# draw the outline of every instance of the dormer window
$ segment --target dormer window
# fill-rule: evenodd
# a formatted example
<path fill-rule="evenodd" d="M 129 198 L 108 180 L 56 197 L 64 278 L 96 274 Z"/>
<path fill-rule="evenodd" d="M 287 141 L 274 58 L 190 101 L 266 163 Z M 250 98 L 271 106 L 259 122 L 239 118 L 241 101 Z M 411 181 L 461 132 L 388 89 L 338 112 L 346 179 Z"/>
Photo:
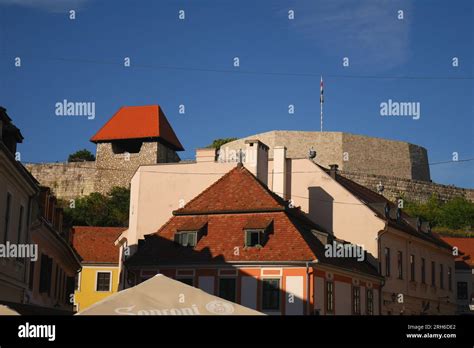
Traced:
<path fill-rule="evenodd" d="M 175 242 L 181 245 L 181 246 L 190 247 L 195 247 L 197 243 L 197 237 L 198 231 L 180 231 L 175 233 Z"/>
<path fill-rule="evenodd" d="M 388 204 L 385 204 L 384 211 L 386 219 L 387 218 L 389 218 L 390 210 L 390 208 Z"/>
<path fill-rule="evenodd" d="M 248 229 L 250 230 L 245 230 L 245 246 L 248 247 L 252 247 L 261 246 L 263 245 L 264 231 L 263 229 Z"/>

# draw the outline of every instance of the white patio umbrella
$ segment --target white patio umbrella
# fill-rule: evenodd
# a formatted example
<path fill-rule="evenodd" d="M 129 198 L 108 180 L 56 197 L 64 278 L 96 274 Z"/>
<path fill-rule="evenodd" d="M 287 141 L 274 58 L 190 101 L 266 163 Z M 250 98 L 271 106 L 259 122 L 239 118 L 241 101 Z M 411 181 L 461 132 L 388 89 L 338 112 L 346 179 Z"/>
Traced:
<path fill-rule="evenodd" d="M 160 274 L 155 276 L 131 288 L 123 290 L 104 299 L 98 302 L 75 315 L 264 315 L 254 310 L 225 300 L 207 293 L 197 288 L 188 285 Z"/>
<path fill-rule="evenodd" d="M 0 316 L 3 315 L 20 315 L 19 313 L 4 305 L 0 305 Z"/>

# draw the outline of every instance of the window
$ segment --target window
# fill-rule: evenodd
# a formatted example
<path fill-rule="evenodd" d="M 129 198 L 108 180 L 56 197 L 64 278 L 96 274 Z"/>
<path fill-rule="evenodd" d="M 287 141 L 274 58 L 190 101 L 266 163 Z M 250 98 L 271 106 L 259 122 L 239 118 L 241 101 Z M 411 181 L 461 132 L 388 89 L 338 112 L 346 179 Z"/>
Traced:
<path fill-rule="evenodd" d="M 353 310 L 353 314 L 358 315 L 362 314 L 361 313 L 360 308 L 361 308 L 360 299 L 360 287 L 353 287 L 352 290 L 352 294 Z"/>
<path fill-rule="evenodd" d="M 59 275 L 59 267 L 56 263 L 55 276 L 55 286 L 54 291 L 53 293 L 55 298 L 59 297 L 58 296 L 58 291 Z"/>
<path fill-rule="evenodd" d="M 421 258 L 421 281 L 424 285 L 426 283 L 425 264 L 425 259 L 423 258 Z"/>
<path fill-rule="evenodd" d="M 193 278 L 178 278 L 175 280 L 177 280 L 185 284 L 192 286 L 194 286 L 194 282 Z"/>
<path fill-rule="evenodd" d="M 403 253 L 400 251 L 398 251 L 397 255 L 397 259 L 398 275 L 398 279 L 403 279 Z"/>
<path fill-rule="evenodd" d="M 5 245 L 8 239 L 8 234 L 10 218 L 11 202 L 12 197 L 10 193 L 7 192 L 6 203 L 5 212 L 4 231 L 4 243 Z"/>
<path fill-rule="evenodd" d="M 32 292 L 34 289 L 34 278 L 35 266 L 35 262 L 31 261 L 30 260 L 29 281 L 29 288 Z"/>
<path fill-rule="evenodd" d="M 177 232 L 175 235 L 175 242 L 176 242 L 181 245 L 186 247 L 188 246 L 192 247 L 196 246 L 197 240 L 197 231 L 188 231 L 184 232 Z"/>
<path fill-rule="evenodd" d="M 444 289 L 444 265 L 442 264 L 440 264 L 440 288 L 443 289 Z"/>
<path fill-rule="evenodd" d="M 329 313 L 333 313 L 334 311 L 334 284 L 335 283 L 327 281 L 329 282 L 326 282 L 326 312 Z"/>
<path fill-rule="evenodd" d="M 52 263 L 52 259 L 48 257 L 49 256 L 43 254 L 41 257 L 40 281 L 39 293 L 46 293 L 50 296 L 51 287 Z"/>
<path fill-rule="evenodd" d="M 449 291 L 452 291 L 452 269 L 450 266 L 448 269 L 448 287 Z"/>
<path fill-rule="evenodd" d="M 234 278 L 220 278 L 219 281 L 219 297 L 220 297 L 229 301 L 234 302 L 236 301 L 236 279 Z"/>
<path fill-rule="evenodd" d="M 262 310 L 280 310 L 280 279 L 262 279 Z"/>
<path fill-rule="evenodd" d="M 431 285 L 434 286 L 436 285 L 435 280 L 435 276 L 436 272 L 435 263 L 433 260 L 431 263 Z"/>
<path fill-rule="evenodd" d="M 367 289 L 366 295 L 367 309 L 367 315 L 373 315 L 373 290 L 371 289 Z"/>
<path fill-rule="evenodd" d="M 75 294 L 74 293 L 74 287 L 75 277 L 70 277 L 66 275 L 66 295 L 64 301 L 65 304 L 71 303 L 71 295 Z"/>
<path fill-rule="evenodd" d="M 24 207 L 22 206 L 20 206 L 19 217 L 18 226 L 17 243 L 20 244 L 21 242 L 22 233 L 23 227 L 23 221 Z"/>
<path fill-rule="evenodd" d="M 112 143 L 112 149 L 114 154 L 133 153 L 139 153 L 143 144 L 143 142 L 139 140 L 132 139 L 128 140 L 117 140 Z"/>
<path fill-rule="evenodd" d="M 410 256 L 410 279 L 411 281 L 415 281 L 415 257 L 412 253 Z"/>
<path fill-rule="evenodd" d="M 467 300 L 468 298 L 468 288 L 467 290 L 468 285 L 467 282 L 457 282 L 457 299 L 463 300 Z"/>
<path fill-rule="evenodd" d="M 61 267 L 60 269 L 60 276 L 59 293 L 59 300 L 61 300 L 64 298 L 65 292 L 65 274 L 63 269 Z"/>
<path fill-rule="evenodd" d="M 74 288 L 75 290 L 80 291 L 80 274 L 82 273 L 77 273 L 74 278 L 75 278 L 74 281 L 75 279 Z"/>
<path fill-rule="evenodd" d="M 111 276 L 111 272 L 97 272 L 96 291 L 110 291 Z"/>
<path fill-rule="evenodd" d="M 390 250 L 389 248 L 385 248 L 385 274 L 386 276 L 390 276 Z"/>
<path fill-rule="evenodd" d="M 248 247 L 254 247 L 258 245 L 262 245 L 263 230 L 246 230 L 245 233 L 245 246 Z"/>

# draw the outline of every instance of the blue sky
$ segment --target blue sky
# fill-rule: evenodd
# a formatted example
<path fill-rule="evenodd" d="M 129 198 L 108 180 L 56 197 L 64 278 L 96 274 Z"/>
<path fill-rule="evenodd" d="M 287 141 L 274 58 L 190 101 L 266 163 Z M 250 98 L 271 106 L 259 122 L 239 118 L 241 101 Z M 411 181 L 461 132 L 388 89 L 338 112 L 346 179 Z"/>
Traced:
<path fill-rule="evenodd" d="M 221 137 L 240 137 L 271 130 L 319 130 L 319 76 L 323 74 L 325 84 L 324 129 L 330 131 L 341 131 L 411 142 L 426 147 L 432 163 L 450 161 L 455 151 L 461 159 L 474 158 L 474 1 L 422 0 L 417 1 L 343 0 L 256 1 L 204 0 L 117 1 L 79 0 L 0 0 L 0 105 L 4 106 L 26 138 L 20 148 L 23 162 L 63 161 L 72 152 L 85 147 L 94 152 L 96 148 L 88 140 L 113 114 L 120 106 L 160 104 L 186 150 L 180 157 L 193 158 L 195 148 L 204 146 Z M 431 173 L 433 181 L 474 188 L 474 161 L 431 165 Z M 83 117 L 59 117 L 55 115 L 55 103 L 64 100 L 96 103 L 96 116 L 93 121 Z M 381 117 L 379 104 L 388 100 L 420 103 L 421 114 L 418 120 L 407 117 Z M 131 57 L 131 68 L 123 67 L 123 57 Z M 350 67 L 342 67 L 342 57 L 349 57 Z M 76 20 L 69 20 L 69 9 L 76 10 Z M 240 68 L 233 67 L 233 57 L 240 57 Z M 178 20 L 178 10 L 185 10 L 185 20 Z M 288 20 L 288 10 L 295 10 L 295 20 Z M 459 57 L 459 67 L 452 67 L 452 57 Z M 23 60 L 20 68 L 14 66 L 15 56 Z M 397 19 L 397 10 L 404 10 L 404 20 Z M 185 105 L 186 114 L 178 114 L 179 104 Z M 288 104 L 295 105 L 295 114 L 288 114 Z"/>

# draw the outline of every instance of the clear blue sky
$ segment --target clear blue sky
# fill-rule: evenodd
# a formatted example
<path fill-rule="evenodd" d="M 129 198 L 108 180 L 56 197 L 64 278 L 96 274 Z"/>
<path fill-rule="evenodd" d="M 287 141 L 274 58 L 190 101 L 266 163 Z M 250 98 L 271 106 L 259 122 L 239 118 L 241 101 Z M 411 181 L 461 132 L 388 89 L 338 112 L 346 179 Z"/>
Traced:
<path fill-rule="evenodd" d="M 205 146 L 218 137 L 241 137 L 269 130 L 319 130 L 319 75 L 323 73 L 325 84 L 324 124 L 327 131 L 342 131 L 411 142 L 428 148 L 430 162 L 451 161 L 453 151 L 462 159 L 474 158 L 474 39 L 474 0 L 363 1 L 315 0 L 284 1 L 176 0 L 143 1 L 53 0 L 0 0 L 0 105 L 4 106 L 26 138 L 20 148 L 23 162 L 63 161 L 72 152 L 85 147 L 94 152 L 95 148 L 88 140 L 122 105 L 160 104 L 186 150 L 180 157 L 193 158 L 195 148 Z M 474 188 L 474 161 L 430 166 L 433 181 Z M 96 118 L 90 121 L 85 117 L 59 117 L 55 115 L 55 104 L 64 99 L 81 102 L 92 101 L 96 103 Z M 380 103 L 389 100 L 421 103 L 421 117 L 417 120 L 407 117 L 380 117 Z M 240 69 L 233 68 L 233 57 L 240 57 Z M 130 57 L 132 67 L 123 67 L 123 57 Z M 350 67 L 342 67 L 342 57 L 350 57 Z M 14 57 L 22 57 L 21 69 L 14 66 Z M 76 20 L 69 20 L 69 9 L 76 9 Z M 459 68 L 452 67 L 452 57 L 459 57 Z M 295 104 L 295 115 L 288 114 L 288 104 Z M 184 116 L 177 111 L 180 103 L 187 107 Z M 295 20 L 288 20 L 288 10 L 295 10 Z M 404 10 L 404 20 L 397 19 L 397 10 Z M 369 76 L 386 77 L 403 76 L 407 79 L 373 78 Z M 185 10 L 185 20 L 178 20 L 178 12 Z"/>

